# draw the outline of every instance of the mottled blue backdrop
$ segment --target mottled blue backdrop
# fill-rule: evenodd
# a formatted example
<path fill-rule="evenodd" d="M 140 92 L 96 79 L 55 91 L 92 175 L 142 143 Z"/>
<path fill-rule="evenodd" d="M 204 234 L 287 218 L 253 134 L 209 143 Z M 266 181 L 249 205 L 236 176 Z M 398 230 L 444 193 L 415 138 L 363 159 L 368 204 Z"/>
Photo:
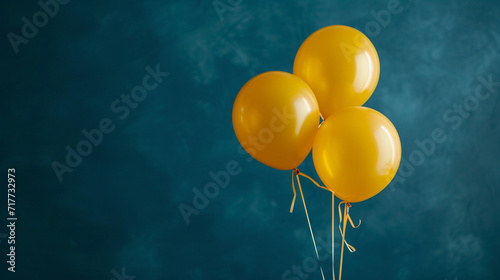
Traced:
<path fill-rule="evenodd" d="M 0 279 L 114 279 L 118 280 L 177 279 L 321 279 L 302 205 L 298 200 L 294 214 L 288 212 L 292 196 L 290 172 L 274 170 L 239 152 L 231 121 L 232 104 L 241 86 L 254 75 L 270 70 L 292 71 L 293 59 L 302 41 L 318 28 L 335 24 L 351 25 L 366 34 L 377 49 L 382 64 L 379 85 L 366 105 L 385 114 L 397 127 L 402 141 L 403 161 L 396 179 L 380 194 L 351 208 L 352 218 L 362 220 L 361 228 L 348 230 L 348 240 L 358 251 L 344 256 L 344 279 L 500 279 L 500 191 L 500 125 L 500 5 L 498 1 L 449 1 L 387 0 L 369 1 L 179 0 L 117 1 L 35 0 L 1 2 L 0 16 L 1 101 L 0 106 L 0 171 L 5 177 L 0 194 Z M 304 190 L 321 255 L 327 258 L 331 226 L 330 194 L 303 180 Z M 10 250 L 7 223 L 7 168 L 16 168 L 15 274 L 7 270 Z M 228 166 L 233 172 L 227 185 L 205 200 L 195 195 L 210 183 L 216 183 L 211 172 L 223 179 Z M 310 155 L 299 168 L 317 180 Z M 321 265 L 330 276 L 331 262 L 327 259 Z M 336 231 L 337 263 L 340 242 Z M 432 140 L 438 130 L 442 135 L 439 141 Z M 183 217 L 180 208 L 192 215 Z"/>

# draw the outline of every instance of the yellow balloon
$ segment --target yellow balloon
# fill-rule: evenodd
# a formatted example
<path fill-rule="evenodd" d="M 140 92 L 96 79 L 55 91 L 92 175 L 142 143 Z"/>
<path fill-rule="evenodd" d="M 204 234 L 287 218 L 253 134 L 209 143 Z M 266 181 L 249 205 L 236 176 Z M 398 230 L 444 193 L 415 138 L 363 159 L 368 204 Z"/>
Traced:
<path fill-rule="evenodd" d="M 395 175 L 399 166 L 401 158 L 401 145 L 399 136 L 394 126 L 384 115 L 370 108 L 356 106 L 342 109 L 331 116 L 322 123 L 317 133 L 313 146 L 313 162 L 318 174 L 325 186 L 341 199 L 350 202 L 359 202 L 370 198 L 378 193 L 388 185 Z"/>
<path fill-rule="evenodd" d="M 297 167 L 306 157 L 310 151 L 319 125 L 319 109 L 316 99 L 309 86 L 298 77 L 288 73 L 277 71 L 271 71 L 256 76 L 246 83 L 238 94 L 234 103 L 232 115 L 233 125 L 236 135 L 243 148 L 252 156 L 259 161 L 271 167 L 282 170 L 288 170 Z"/>
<path fill-rule="evenodd" d="M 315 94 L 319 104 L 321 114 L 324 120 L 339 108 L 350 106 L 361 106 L 367 101 L 375 89 L 378 82 L 380 70 L 379 59 L 375 48 L 368 38 L 361 32 L 348 26 L 336 25 L 323 28 L 315 32 L 306 39 L 300 47 L 295 57 L 293 73 L 303 79 L 312 89 Z"/>

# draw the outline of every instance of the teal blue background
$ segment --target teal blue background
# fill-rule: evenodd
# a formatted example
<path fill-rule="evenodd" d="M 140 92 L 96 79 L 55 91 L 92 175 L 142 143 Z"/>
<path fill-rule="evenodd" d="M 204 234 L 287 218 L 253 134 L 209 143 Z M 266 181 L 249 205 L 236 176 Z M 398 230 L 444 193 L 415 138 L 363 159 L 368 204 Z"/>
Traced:
<path fill-rule="evenodd" d="M 376 197 L 353 206 L 350 216 L 363 222 L 358 229 L 348 228 L 347 239 L 358 251 L 344 256 L 344 279 L 500 279 L 499 200 L 500 86 L 495 86 L 486 99 L 478 101 L 474 110 L 462 115 L 453 111 L 454 105 L 470 101 L 482 78 L 500 82 L 500 6 L 498 1 L 403 1 L 383 26 L 373 16 L 386 9 L 390 1 L 296 1 L 218 1 L 219 13 L 212 1 L 72 1 L 59 7 L 59 11 L 16 53 L 8 38 L 9 32 L 22 35 L 22 16 L 30 19 L 40 8 L 36 1 L 2 1 L 0 12 L 1 101 L 0 106 L 0 173 L 7 173 L 7 168 L 16 168 L 16 273 L 7 272 L 7 227 L 0 226 L 0 279 L 130 279 L 213 279 L 322 279 L 318 269 L 299 275 L 287 272 L 315 255 L 302 205 L 298 200 L 294 214 L 288 212 L 292 196 L 290 172 L 274 170 L 240 153 L 232 127 L 231 112 L 234 99 L 245 82 L 261 72 L 276 70 L 291 72 L 295 53 L 309 34 L 322 27 L 335 24 L 351 25 L 368 35 L 379 53 L 381 68 L 379 84 L 366 105 L 388 116 L 400 133 L 404 162 L 395 181 Z M 109 118 L 115 128 L 60 182 L 53 169 L 54 162 L 65 164 L 66 146 L 74 148 L 85 138 L 81 131 L 96 129 L 103 118 Z M 240 172 L 196 215 L 190 216 L 188 225 L 178 209 L 181 203 L 193 207 L 193 189 L 201 190 L 213 180 L 208 173 L 225 170 L 228 162 L 237 161 Z M 313 228 L 318 239 L 329 240 L 331 232 L 331 195 L 302 180 Z M 148 65 L 170 74 L 122 120 L 110 107 L 112 103 L 141 83 Z M 432 136 L 433 129 L 442 129 L 446 135 L 445 143 L 435 143 L 434 151 L 424 154 L 416 143 Z M 2 224 L 6 223 L 6 179 L 0 193 Z M 299 168 L 317 180 L 310 155 Z M 331 275 L 331 262 L 327 260 L 321 263 L 327 275 Z M 336 231 L 336 267 L 341 242 Z"/>

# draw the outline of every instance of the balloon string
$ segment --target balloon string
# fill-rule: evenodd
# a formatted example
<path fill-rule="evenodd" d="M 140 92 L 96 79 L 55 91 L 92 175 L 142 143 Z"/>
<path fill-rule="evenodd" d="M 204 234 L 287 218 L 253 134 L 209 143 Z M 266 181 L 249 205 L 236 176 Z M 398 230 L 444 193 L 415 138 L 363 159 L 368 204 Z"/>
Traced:
<path fill-rule="evenodd" d="M 344 213 L 343 215 L 344 219 L 343 223 L 343 227 L 340 231 L 342 236 L 342 244 L 340 260 L 339 275 L 339 280 L 341 280 L 343 261 L 344 243 L 351 253 L 356 251 L 356 250 L 353 246 L 349 245 L 345 239 L 345 233 L 347 222 L 348 221 L 349 221 L 352 227 L 355 228 L 359 227 L 361 223 L 361 219 L 359 222 L 358 226 L 355 226 L 349 214 L 349 209 L 351 206 L 349 202 L 343 201 L 339 203 L 338 208 L 340 221 L 339 222 L 339 229 L 340 227 L 340 223 L 342 222 L 342 218 L 341 205 L 344 204 Z"/>
<path fill-rule="evenodd" d="M 359 227 L 361 224 L 361 220 L 359 220 L 359 222 L 357 226 L 355 226 L 349 214 L 349 209 L 351 206 L 349 202 L 343 201 L 340 204 L 339 202 L 338 211 L 339 211 L 340 223 L 342 220 L 342 216 L 341 205 L 344 204 L 347 206 L 347 214 L 344 214 L 345 218 L 349 221 L 352 227 L 355 228 Z M 340 227 L 340 224 L 339 225 Z"/>
<path fill-rule="evenodd" d="M 313 232 L 308 213 L 304 197 L 302 190 L 300 181 L 299 176 L 299 171 L 298 169 L 294 169 L 294 173 L 295 173 L 298 184 L 299 189 L 304 207 L 305 212 L 307 220 L 311 235 L 313 243 L 315 250 L 316 255 L 318 262 L 319 263 L 319 255 L 318 251 Z M 323 271 L 321 264 L 318 265 L 320 266 L 321 276 L 322 274 L 322 279 L 325 280 L 324 274 Z"/>
<path fill-rule="evenodd" d="M 293 213 L 293 211 L 297 195 L 294 183 L 294 175 L 299 175 L 305 177 L 315 184 L 317 187 L 322 188 L 326 190 L 330 191 L 330 190 L 323 186 L 322 186 L 309 176 L 300 172 L 297 168 L 294 168 L 292 174 L 292 187 L 294 195 L 294 197 L 293 197 L 290 209 L 290 213 Z"/>
<path fill-rule="evenodd" d="M 292 187 L 294 195 L 293 199 L 291 204 L 290 213 L 293 213 L 294 205 L 295 205 L 296 197 L 297 196 L 295 187 L 294 182 L 294 171 L 292 174 Z"/>
<path fill-rule="evenodd" d="M 308 179 L 316 185 L 317 187 L 322 188 L 326 190 L 330 191 L 329 189 L 323 186 L 322 186 L 314 180 L 309 176 L 305 174 L 300 172 L 300 171 L 297 170 L 299 169 L 295 169 L 298 174 L 299 175 L 304 177 Z"/>
<path fill-rule="evenodd" d="M 341 231 L 342 237 L 341 255 L 340 259 L 339 276 L 339 280 L 341 280 L 342 273 L 343 259 L 344 247 L 343 245 L 345 241 L 345 236 L 344 231 L 345 233 L 346 223 L 347 219 L 344 219 L 343 226 L 343 231 Z M 344 216 L 346 216 L 346 213 L 347 207 L 344 207 Z M 339 206 L 340 208 L 340 203 Z"/>
<path fill-rule="evenodd" d="M 333 190 L 332 192 L 332 252 L 332 270 L 333 280 L 335 280 L 334 260 L 334 235 L 335 237 L 334 231 L 335 233 L 334 226 L 335 208 L 335 203 L 334 205 L 335 197 Z"/>

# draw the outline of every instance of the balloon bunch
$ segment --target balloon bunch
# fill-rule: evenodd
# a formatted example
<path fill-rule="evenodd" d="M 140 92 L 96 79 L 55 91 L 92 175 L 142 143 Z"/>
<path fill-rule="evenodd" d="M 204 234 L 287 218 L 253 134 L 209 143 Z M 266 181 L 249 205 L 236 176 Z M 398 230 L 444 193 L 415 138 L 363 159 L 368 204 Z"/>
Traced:
<path fill-rule="evenodd" d="M 398 134 L 394 126 L 384 115 L 370 108 L 362 107 L 374 91 L 378 82 L 380 70 L 378 55 L 373 45 L 366 36 L 354 28 L 338 25 L 323 28 L 315 32 L 306 39 L 300 47 L 296 55 L 293 67 L 293 74 L 277 71 L 267 72 L 256 76 L 246 83 L 237 95 L 233 108 L 232 117 L 234 130 L 241 145 L 252 157 L 271 167 L 282 170 L 293 170 L 292 177 L 293 190 L 296 196 L 293 176 L 296 176 L 314 244 L 317 251 L 298 175 L 306 177 L 320 187 L 332 192 L 332 232 L 335 195 L 343 201 L 338 204 L 340 220 L 344 217 L 344 222 L 341 228 L 342 242 L 351 251 L 356 250 L 345 241 L 345 232 L 347 220 L 355 227 L 349 215 L 350 203 L 361 202 L 374 196 L 385 188 L 396 174 L 401 158 L 401 146 Z M 297 168 L 310 152 L 311 148 L 315 168 L 325 187 L 317 183 L 308 176 L 300 172 Z M 339 273 L 341 280 L 344 245 L 342 246 Z M 295 201 L 294 195 L 291 212 Z M 324 120 L 320 125 L 320 117 Z M 343 216 L 341 209 L 344 204 Z"/>

